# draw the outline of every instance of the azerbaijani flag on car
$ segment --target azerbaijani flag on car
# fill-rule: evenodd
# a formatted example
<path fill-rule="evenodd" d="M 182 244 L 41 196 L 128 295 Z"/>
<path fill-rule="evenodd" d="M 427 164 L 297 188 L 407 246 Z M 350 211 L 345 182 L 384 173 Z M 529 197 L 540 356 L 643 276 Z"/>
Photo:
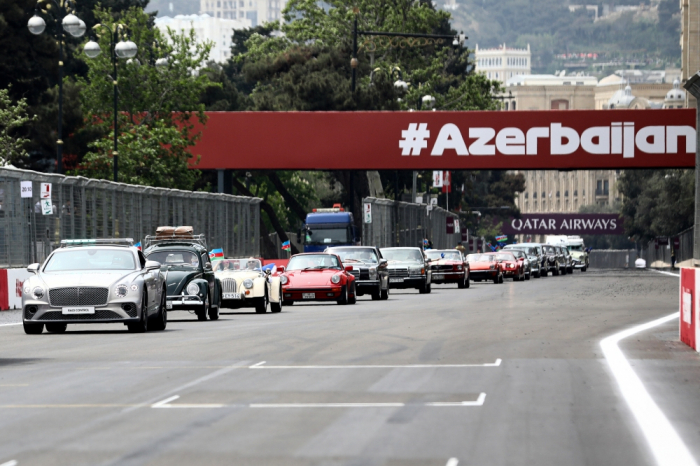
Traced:
<path fill-rule="evenodd" d="M 291 245 L 289 240 L 282 243 L 281 248 L 283 250 L 291 250 Z"/>
<path fill-rule="evenodd" d="M 502 236 L 497 236 L 495 237 L 496 241 L 500 243 L 503 242 L 507 241 L 508 237 L 507 235 L 500 235 Z"/>
<path fill-rule="evenodd" d="M 142 250 L 141 242 L 137 242 L 139 243 L 134 244 L 134 248 L 135 246 L 138 250 Z"/>
<path fill-rule="evenodd" d="M 210 260 L 214 261 L 219 260 L 223 260 L 224 258 L 224 254 L 223 249 L 218 248 L 220 249 L 214 249 L 211 251 L 209 253 Z"/>

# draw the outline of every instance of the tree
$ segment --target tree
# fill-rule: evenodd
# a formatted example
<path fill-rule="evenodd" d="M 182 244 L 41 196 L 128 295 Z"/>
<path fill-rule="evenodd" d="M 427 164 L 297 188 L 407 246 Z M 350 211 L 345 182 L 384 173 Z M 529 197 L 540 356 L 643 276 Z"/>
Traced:
<path fill-rule="evenodd" d="M 22 99 L 15 103 L 11 98 L 9 89 L 0 89 L 0 164 L 2 166 L 15 163 L 19 159 L 27 155 L 24 146 L 29 139 L 17 135 L 18 130 L 25 126 L 28 122 L 32 121 L 37 117 L 29 117 L 27 114 L 27 104 L 26 99 Z"/>
<path fill-rule="evenodd" d="M 199 176 L 197 171 L 188 169 L 193 157 L 189 150 L 200 137 L 199 126 L 207 122 L 200 99 L 205 90 L 212 85 L 207 72 L 201 70 L 207 61 L 212 44 L 198 44 L 193 30 L 187 36 L 170 30 L 165 38 L 158 29 L 149 27 L 150 17 L 137 7 L 125 11 L 117 21 L 108 10 L 97 8 L 94 15 L 100 23 L 111 31 L 117 23 L 124 23 L 132 41 L 137 44 L 139 54 L 131 61 L 120 60 L 117 65 L 119 86 L 118 119 L 119 166 L 120 180 L 128 183 L 190 190 Z M 87 176 L 108 179 L 112 177 L 113 87 L 112 67 L 110 51 L 110 35 L 105 33 L 98 37 L 102 55 L 87 61 L 89 69 L 87 78 L 78 80 L 84 87 L 82 101 L 89 128 L 98 128 L 103 136 L 92 143 L 77 172 Z M 166 66 L 155 67 L 156 60 L 166 58 Z"/>

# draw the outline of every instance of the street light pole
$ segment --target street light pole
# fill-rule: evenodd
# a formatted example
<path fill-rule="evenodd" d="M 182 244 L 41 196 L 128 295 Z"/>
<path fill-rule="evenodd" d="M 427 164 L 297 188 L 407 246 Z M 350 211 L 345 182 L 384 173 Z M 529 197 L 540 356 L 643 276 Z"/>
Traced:
<path fill-rule="evenodd" d="M 113 174 L 114 182 L 118 182 L 118 119 L 117 115 L 118 109 L 118 79 L 116 61 L 116 47 L 113 46 L 111 51 L 113 68 L 113 110 L 114 126 L 113 145 L 114 143 L 113 152 Z M 116 44 L 118 31 L 118 26 L 115 26 L 112 40 L 112 44 Z"/>

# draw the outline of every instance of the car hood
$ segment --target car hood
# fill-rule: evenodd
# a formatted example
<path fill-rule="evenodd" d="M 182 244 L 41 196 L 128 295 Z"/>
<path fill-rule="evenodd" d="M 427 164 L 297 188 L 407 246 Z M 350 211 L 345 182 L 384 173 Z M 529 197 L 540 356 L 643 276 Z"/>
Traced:
<path fill-rule="evenodd" d="M 170 296 L 180 294 L 191 280 L 197 278 L 201 277 L 202 273 L 197 270 L 185 270 L 172 269 L 165 271 L 165 275 L 167 290 L 167 295 Z"/>
<path fill-rule="evenodd" d="M 242 270 L 244 271 L 221 271 L 215 272 L 215 276 L 220 279 L 232 278 L 239 282 L 246 279 L 254 279 L 262 277 L 259 271 Z"/>
<path fill-rule="evenodd" d="M 348 262 L 343 262 L 343 265 L 348 266 L 353 266 L 354 268 L 355 269 L 377 267 L 380 265 L 374 262 L 352 261 L 346 261 Z"/>
<path fill-rule="evenodd" d="M 41 273 L 39 277 L 46 285 L 50 289 L 68 287 L 109 287 L 113 284 L 122 280 L 126 283 L 130 283 L 134 277 L 129 277 L 136 271 L 129 271 L 119 270 L 117 271 L 79 271 L 57 272 Z"/>
<path fill-rule="evenodd" d="M 424 264 L 419 263 L 411 261 L 389 261 L 388 263 L 388 267 L 391 268 L 403 268 L 412 266 L 417 267 L 423 267 Z"/>
<path fill-rule="evenodd" d="M 477 262 L 470 262 L 470 269 L 473 270 L 488 270 L 493 265 L 495 269 L 496 263 L 497 262 L 489 262 L 479 261 Z"/>
<path fill-rule="evenodd" d="M 295 287 L 318 286 L 339 286 L 339 284 L 332 284 L 331 277 L 337 274 L 341 274 L 343 271 L 327 269 L 328 270 L 316 270 L 302 271 L 298 270 L 285 273 L 289 280 L 287 284 L 289 286 Z"/>

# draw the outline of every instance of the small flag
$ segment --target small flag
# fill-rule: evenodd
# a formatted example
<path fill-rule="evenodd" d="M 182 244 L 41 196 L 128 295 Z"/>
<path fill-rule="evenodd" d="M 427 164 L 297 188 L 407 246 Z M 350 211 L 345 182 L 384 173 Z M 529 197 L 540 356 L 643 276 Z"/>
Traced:
<path fill-rule="evenodd" d="M 283 250 L 291 250 L 291 245 L 289 240 L 282 243 L 281 248 Z"/>
<path fill-rule="evenodd" d="M 224 259 L 224 254 L 223 249 L 218 248 L 220 249 L 214 249 L 211 251 L 209 253 L 210 260 L 214 261 L 216 260 L 220 260 Z"/>
<path fill-rule="evenodd" d="M 495 237 L 496 241 L 500 243 L 500 242 L 504 242 L 507 241 L 508 237 L 507 235 L 500 235 Z"/>
<path fill-rule="evenodd" d="M 135 244 L 134 247 L 135 247 L 139 250 L 142 250 L 141 242 L 139 242 Z"/>

